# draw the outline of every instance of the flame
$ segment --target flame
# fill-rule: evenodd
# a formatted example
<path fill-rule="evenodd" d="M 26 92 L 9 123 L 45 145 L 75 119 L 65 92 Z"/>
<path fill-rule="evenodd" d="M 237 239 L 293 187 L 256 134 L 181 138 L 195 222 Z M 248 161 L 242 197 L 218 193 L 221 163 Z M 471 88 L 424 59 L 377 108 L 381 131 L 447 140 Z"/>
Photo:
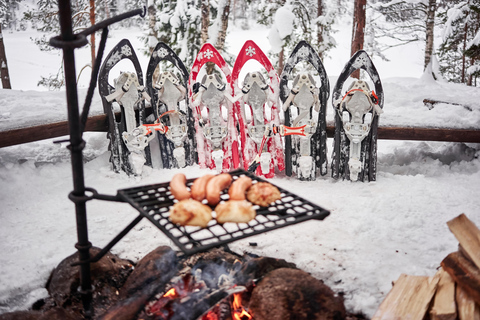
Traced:
<path fill-rule="evenodd" d="M 234 293 L 233 295 L 232 310 L 232 314 L 233 320 L 248 320 L 253 318 L 253 316 L 243 307 L 242 302 L 241 294 L 239 293 Z"/>

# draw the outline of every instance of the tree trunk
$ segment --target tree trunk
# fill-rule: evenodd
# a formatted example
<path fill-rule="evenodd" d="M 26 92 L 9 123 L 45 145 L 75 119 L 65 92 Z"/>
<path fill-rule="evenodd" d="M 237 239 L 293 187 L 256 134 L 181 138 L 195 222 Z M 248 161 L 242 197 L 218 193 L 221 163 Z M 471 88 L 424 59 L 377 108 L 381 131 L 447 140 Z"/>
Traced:
<path fill-rule="evenodd" d="M 153 51 L 155 47 L 158 40 L 158 35 L 155 27 L 156 23 L 156 10 L 155 1 L 153 0 L 149 0 L 148 3 L 148 25 L 149 29 L 148 38 L 148 45 L 150 54 L 154 52 Z"/>
<path fill-rule="evenodd" d="M 94 31 L 91 35 L 91 65 L 93 69 L 96 54 L 95 37 L 95 33 Z M 95 24 L 95 0 L 90 0 L 90 22 L 92 26 Z"/>
<path fill-rule="evenodd" d="M 282 46 L 282 49 L 279 54 L 278 63 L 277 75 L 281 75 L 282 72 L 284 67 L 284 49 Z"/>
<path fill-rule="evenodd" d="M 318 26 L 317 33 L 317 45 L 320 47 L 323 42 L 323 25 L 319 22 L 317 22 Z M 324 11 L 323 4 L 323 0 L 317 0 L 317 18 L 323 15 Z M 321 59 L 323 59 L 323 49 L 321 52 L 319 49 L 318 54 Z"/>
<path fill-rule="evenodd" d="M 108 0 L 103 0 L 102 2 L 104 6 L 105 16 L 106 19 L 109 19 L 111 17 L 110 10 L 108 2 Z"/>
<path fill-rule="evenodd" d="M 463 45 L 462 56 L 462 60 L 461 81 L 463 83 L 467 82 L 466 81 L 465 76 L 466 78 L 466 56 L 465 54 L 467 42 L 468 24 L 469 23 L 465 23 L 464 32 Z"/>
<path fill-rule="evenodd" d="M 217 13 L 222 15 L 221 16 L 221 26 L 218 32 L 217 38 L 215 46 L 216 48 L 219 52 L 223 51 L 224 46 L 225 42 L 226 34 L 228 26 L 228 21 L 230 10 L 230 4 L 231 0 L 225 0 L 225 3 L 223 8 L 222 9 L 220 5 L 218 10 L 223 9 Z M 210 63 L 207 63 L 206 70 L 207 74 L 211 74 L 213 72 L 214 64 Z"/>
<path fill-rule="evenodd" d="M 209 0 L 202 0 L 201 5 L 201 13 L 202 17 L 201 22 L 201 45 L 205 44 L 208 40 L 208 29 L 210 21 L 209 16 L 210 12 L 209 7 Z"/>
<path fill-rule="evenodd" d="M 216 44 L 216 48 L 218 51 L 222 51 L 224 47 L 225 41 L 228 25 L 228 20 L 230 12 L 230 4 L 231 0 L 225 0 L 225 5 L 221 13 L 221 27 L 218 34 Z"/>
<path fill-rule="evenodd" d="M 426 23 L 426 40 L 425 53 L 424 66 L 424 70 L 426 69 L 431 60 L 431 57 L 433 53 L 434 37 L 434 28 L 436 8 L 436 0 L 429 0 L 428 3 Z"/>
<path fill-rule="evenodd" d="M 0 23 L 0 75 L 3 89 L 11 89 L 11 85 L 9 75 L 7 61 L 2 32 L 1 25 Z"/>
<path fill-rule="evenodd" d="M 352 39 L 351 50 L 351 57 L 359 50 L 363 49 L 364 41 L 364 34 L 366 18 L 366 0 L 355 0 L 354 8 L 353 25 Z M 351 76 L 358 79 L 360 78 L 360 71 L 358 70 L 353 72 Z"/>

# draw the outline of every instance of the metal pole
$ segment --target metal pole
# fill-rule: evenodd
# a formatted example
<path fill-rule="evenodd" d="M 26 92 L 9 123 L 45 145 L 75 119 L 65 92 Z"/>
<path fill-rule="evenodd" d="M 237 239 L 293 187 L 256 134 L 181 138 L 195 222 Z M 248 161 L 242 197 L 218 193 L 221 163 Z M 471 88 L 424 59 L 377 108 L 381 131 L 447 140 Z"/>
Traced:
<path fill-rule="evenodd" d="M 90 260 L 90 251 L 91 244 L 88 239 L 88 234 L 86 208 L 86 202 L 83 163 L 83 150 L 85 143 L 82 138 L 77 91 L 75 63 L 74 49 L 80 46 L 78 37 L 73 34 L 70 0 L 60 0 L 58 4 L 59 6 L 59 15 L 61 31 L 61 38 L 64 61 L 64 69 L 68 111 L 68 115 L 70 139 L 70 146 L 74 189 L 70 195 L 70 199 L 75 203 L 77 231 L 77 237 L 78 241 L 76 245 L 79 255 L 79 262 Z M 80 283 L 79 292 L 81 292 L 85 315 L 88 319 L 93 316 L 92 299 L 92 294 L 93 290 L 90 276 L 90 264 L 87 262 L 80 265 Z"/>

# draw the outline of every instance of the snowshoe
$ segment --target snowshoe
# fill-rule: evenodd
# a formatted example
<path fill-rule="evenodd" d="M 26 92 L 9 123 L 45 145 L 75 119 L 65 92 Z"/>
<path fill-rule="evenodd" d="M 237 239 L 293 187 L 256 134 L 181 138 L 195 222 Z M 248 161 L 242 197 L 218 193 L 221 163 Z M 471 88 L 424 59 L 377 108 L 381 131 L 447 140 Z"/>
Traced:
<path fill-rule="evenodd" d="M 171 48 L 164 43 L 161 42 L 156 45 L 149 62 L 146 75 L 146 83 L 147 89 L 152 100 L 151 104 L 153 109 L 153 113 L 157 124 L 161 122 L 164 127 L 169 129 L 163 134 L 157 135 L 159 141 L 161 157 L 163 168 L 179 168 L 192 165 L 196 162 L 197 157 L 196 152 L 196 145 L 194 135 L 194 120 L 192 110 L 188 107 L 187 88 L 189 74 L 184 64 Z M 157 81 L 154 81 L 156 69 L 162 61 L 167 61 L 171 63 L 165 70 L 159 73 Z M 172 65 L 173 68 L 166 69 Z"/>
<path fill-rule="evenodd" d="M 232 72 L 232 81 L 231 86 L 236 99 L 242 98 L 234 103 L 235 114 L 239 124 L 243 164 L 246 171 L 257 156 L 259 165 L 256 169 L 256 174 L 270 178 L 274 176 L 276 166 L 281 171 L 285 169 L 283 150 L 283 144 L 280 136 L 274 136 L 270 134 L 272 127 L 280 125 L 279 104 L 279 78 L 270 61 L 259 47 L 253 41 L 247 40 L 237 57 Z M 239 75 L 245 63 L 251 59 L 257 60 L 265 69 L 270 81 L 266 80 L 260 71 L 251 72 L 246 74 L 242 87 L 239 86 Z"/>
<path fill-rule="evenodd" d="M 336 179 L 340 177 L 353 181 L 369 179 L 367 181 L 376 181 L 377 141 L 377 132 L 379 116 L 383 111 L 384 98 L 382 85 L 377 71 L 366 51 L 361 50 L 354 54 L 345 66 L 338 79 L 333 90 L 332 101 L 335 113 L 335 123 L 334 146 L 332 157 L 332 177 Z M 345 82 L 356 69 L 362 69 L 367 72 L 374 84 L 375 91 L 371 91 L 366 81 L 358 80 L 353 81 L 344 95 L 341 93 Z"/>
<path fill-rule="evenodd" d="M 151 159 L 150 150 L 144 136 L 140 135 L 137 128 L 146 122 L 145 103 L 144 99 L 150 99 L 143 86 L 143 77 L 140 65 L 137 57 L 131 44 L 127 39 L 123 39 L 115 46 L 105 59 L 101 67 L 98 78 L 99 90 L 105 112 L 108 117 L 109 131 L 107 135 L 110 140 L 109 149 L 111 152 L 110 161 L 115 172 L 125 171 L 129 175 L 137 175 L 141 174 L 144 164 L 151 165 Z M 133 64 L 135 72 L 122 72 L 116 80 L 114 86 L 110 85 L 108 81 L 110 72 L 120 61 L 126 59 L 130 60 Z M 119 105 L 121 113 L 121 118 L 118 122 L 115 117 L 114 107 L 114 103 Z"/>
<path fill-rule="evenodd" d="M 201 168 L 206 168 L 215 169 L 219 172 L 223 172 L 239 167 L 239 157 L 238 134 L 235 126 L 235 122 L 233 110 L 233 99 L 231 95 L 231 91 L 227 84 L 231 82 L 231 73 L 230 69 L 218 51 L 211 44 L 207 43 L 202 46 L 198 54 L 192 67 L 188 83 L 190 103 L 195 120 L 195 127 L 198 157 L 198 162 Z M 202 66 L 210 62 L 215 64 L 218 68 L 217 73 L 205 74 L 200 82 L 198 79 Z M 194 91 L 194 86 L 199 89 Z"/>
<path fill-rule="evenodd" d="M 321 59 L 312 47 L 306 41 L 300 41 L 295 48 L 285 64 L 280 81 L 280 96 L 283 103 L 283 110 L 285 114 L 285 125 L 291 133 L 285 136 L 285 169 L 286 175 L 291 176 L 294 170 L 300 180 L 315 180 L 318 170 L 322 176 L 327 173 L 326 139 L 326 106 L 329 95 L 329 81 Z M 295 66 L 302 61 L 308 62 L 316 71 L 320 79 L 318 87 L 314 78 L 310 72 L 300 72 L 293 78 Z M 288 85 L 288 81 L 293 79 L 292 89 Z M 292 109 L 296 109 L 296 117 L 293 118 L 294 114 Z M 314 111 L 319 114 L 316 118 Z"/>

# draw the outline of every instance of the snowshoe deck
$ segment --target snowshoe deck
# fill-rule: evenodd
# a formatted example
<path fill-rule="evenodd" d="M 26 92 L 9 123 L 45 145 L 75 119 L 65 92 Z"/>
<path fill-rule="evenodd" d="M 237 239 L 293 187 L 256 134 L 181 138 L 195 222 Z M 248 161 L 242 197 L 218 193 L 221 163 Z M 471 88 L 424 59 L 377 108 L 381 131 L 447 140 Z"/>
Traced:
<path fill-rule="evenodd" d="M 318 169 L 323 176 L 327 173 L 326 140 L 326 108 L 330 87 L 328 77 L 322 62 L 315 50 L 305 41 L 300 41 L 292 52 L 285 65 L 280 78 L 280 97 L 284 105 L 285 119 L 285 126 L 305 126 L 306 137 L 295 135 L 285 136 L 285 169 L 286 175 L 291 176 L 294 167 L 299 178 L 303 180 L 314 180 Z M 319 75 L 320 79 L 319 87 L 315 84 L 312 76 L 308 73 L 299 74 L 295 80 L 292 89 L 288 85 L 288 81 L 292 78 L 295 66 L 302 61 L 310 63 Z M 292 120 L 292 107 L 297 107 L 299 116 Z M 318 118 L 314 120 L 313 115 L 314 108 L 318 113 Z"/>
<path fill-rule="evenodd" d="M 200 167 L 213 169 L 215 168 L 219 171 L 228 171 L 239 166 L 238 142 L 233 109 L 233 100 L 228 85 L 231 81 L 231 73 L 230 69 L 221 55 L 210 43 L 206 43 L 202 47 L 199 52 L 192 67 L 188 84 L 190 104 L 195 121 L 195 135 L 197 144 L 198 160 Z M 218 74 L 214 72 L 210 74 L 205 74 L 202 79 L 198 79 L 202 66 L 208 63 L 213 63 L 218 67 L 225 77 L 226 81 Z M 207 120 L 205 122 L 202 115 L 205 109 L 208 114 Z M 226 121 L 223 114 L 226 109 Z M 200 86 L 196 89 L 194 93 L 194 87 Z"/>
<path fill-rule="evenodd" d="M 379 116 L 383 109 L 384 99 L 383 89 L 379 75 L 371 59 L 365 51 L 361 50 L 354 54 L 345 66 L 338 79 L 333 90 L 332 101 L 335 112 L 335 123 L 334 146 L 332 157 L 332 177 L 336 179 L 340 178 L 364 181 L 367 177 L 368 181 L 376 181 L 377 142 L 377 132 Z M 367 82 L 362 81 L 353 82 L 347 93 L 342 97 L 343 86 L 351 74 L 358 69 L 365 70 L 373 82 L 375 91 L 370 93 Z M 367 109 L 359 113 L 361 117 L 355 116 L 348 105 L 352 98 L 357 100 L 353 102 L 359 105 L 361 100 Z M 359 134 L 359 130 L 368 130 L 368 134 Z"/>
<path fill-rule="evenodd" d="M 182 167 L 186 165 L 192 165 L 197 162 L 196 144 L 195 140 L 194 119 L 192 111 L 189 107 L 189 101 L 186 90 L 188 83 L 189 73 L 183 62 L 169 46 L 162 42 L 159 42 L 154 49 L 147 68 L 146 77 L 146 86 L 152 101 L 153 114 L 157 120 L 165 124 L 169 130 L 164 134 L 157 135 L 159 141 L 162 163 L 164 168 Z M 157 66 L 163 61 L 169 61 L 174 68 L 167 68 L 164 72 L 157 75 L 158 79 L 157 83 L 153 83 Z M 182 110 L 180 105 L 182 101 L 185 103 L 185 111 Z"/>
<path fill-rule="evenodd" d="M 129 175 L 134 174 L 138 174 L 138 160 L 142 161 L 140 158 L 132 159 L 132 152 L 130 151 L 122 138 L 123 134 L 133 130 L 138 126 L 146 122 L 145 105 L 144 99 L 140 96 L 146 97 L 143 87 L 143 74 L 137 57 L 131 43 L 126 39 L 122 39 L 110 52 L 105 59 L 101 67 L 98 78 L 99 92 L 103 103 L 104 111 L 108 117 L 109 131 L 107 135 L 110 141 L 109 145 L 109 149 L 111 153 L 110 161 L 115 172 L 125 171 Z M 109 84 L 108 81 L 111 70 L 121 61 L 126 59 L 130 60 L 134 67 L 136 73 L 123 73 L 117 79 L 115 87 Z M 151 159 L 150 150 L 147 145 L 142 152 L 143 162 L 147 165 L 151 165 Z M 116 121 L 113 106 L 115 100 L 120 107 L 121 113 L 121 117 L 120 121 Z M 139 166 L 143 166 L 142 162 Z"/>
<path fill-rule="evenodd" d="M 280 126 L 279 104 L 279 78 L 271 62 L 254 41 L 246 41 L 236 59 L 232 72 L 232 79 L 231 86 L 235 97 L 242 96 L 241 100 L 235 102 L 234 107 L 235 114 L 239 124 L 241 143 L 243 166 L 247 170 L 257 154 L 260 154 L 260 166 L 255 170 L 258 176 L 262 175 L 268 178 L 273 177 L 275 172 L 275 166 L 281 171 L 285 169 L 283 150 L 283 145 L 280 136 L 275 136 L 267 137 L 265 135 L 273 125 Z M 245 63 L 250 60 L 257 60 L 265 69 L 269 78 L 269 82 L 266 81 L 260 72 L 255 71 L 247 74 L 243 82 L 243 88 L 239 87 L 239 75 Z M 262 143 L 266 139 L 266 149 L 260 150 Z M 250 113 L 250 118 L 248 121 L 246 113 L 247 109 Z"/>

